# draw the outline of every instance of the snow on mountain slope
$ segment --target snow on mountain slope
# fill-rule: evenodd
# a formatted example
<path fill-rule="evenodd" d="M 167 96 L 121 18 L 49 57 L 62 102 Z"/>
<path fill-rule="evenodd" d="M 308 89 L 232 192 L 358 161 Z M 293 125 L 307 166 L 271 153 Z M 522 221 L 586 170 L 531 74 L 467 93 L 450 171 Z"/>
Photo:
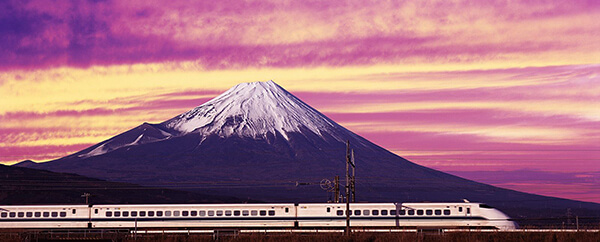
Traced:
<path fill-rule="evenodd" d="M 341 127 L 288 92 L 272 81 L 264 82 L 241 83 L 215 98 L 189 111 L 162 123 L 166 128 L 176 130 L 183 133 L 198 132 L 205 136 L 215 134 L 224 137 L 237 136 L 255 138 L 266 138 L 268 133 L 274 134 L 279 133 L 287 140 L 289 140 L 287 133 L 292 132 L 300 132 L 303 127 L 322 137 L 322 132 L 327 132 L 335 138 L 341 140 L 341 136 L 334 133 Z"/>

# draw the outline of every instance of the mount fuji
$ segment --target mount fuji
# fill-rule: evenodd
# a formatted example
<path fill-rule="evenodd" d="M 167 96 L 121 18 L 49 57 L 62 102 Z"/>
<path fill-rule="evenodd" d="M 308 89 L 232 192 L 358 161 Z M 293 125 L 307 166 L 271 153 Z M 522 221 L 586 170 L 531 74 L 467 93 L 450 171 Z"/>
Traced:
<path fill-rule="evenodd" d="M 562 215 L 567 208 L 590 209 L 598 213 L 600 205 L 596 204 L 524 193 L 496 187 L 468 180 L 415 164 L 378 146 L 341 126 L 305 103 L 273 82 L 242 83 L 209 101 L 189 111 L 157 124 L 146 123 L 74 154 L 48 162 L 36 164 L 27 163 L 22 166 L 59 172 L 67 172 L 112 181 L 196 191 L 273 202 L 326 202 L 329 194 L 318 186 L 322 179 L 331 179 L 338 174 L 343 177 L 345 170 L 346 141 L 349 141 L 356 155 L 357 173 L 357 201 L 384 202 L 431 201 L 459 201 L 466 198 L 472 201 L 485 202 L 499 207 L 514 216 L 552 211 Z"/>

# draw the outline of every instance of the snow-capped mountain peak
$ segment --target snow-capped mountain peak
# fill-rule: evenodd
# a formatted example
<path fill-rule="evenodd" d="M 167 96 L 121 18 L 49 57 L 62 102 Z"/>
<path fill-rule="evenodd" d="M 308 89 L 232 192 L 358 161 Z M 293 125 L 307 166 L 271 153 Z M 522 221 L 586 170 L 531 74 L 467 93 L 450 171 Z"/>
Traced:
<path fill-rule="evenodd" d="M 183 133 L 197 132 L 205 135 L 216 134 L 222 137 L 234 136 L 257 138 L 266 137 L 268 133 L 274 134 L 278 133 L 288 140 L 287 132 L 300 132 L 303 127 L 320 136 L 323 131 L 331 131 L 338 127 L 335 123 L 288 92 L 272 81 L 266 82 L 255 82 L 239 84 L 211 100 L 191 110 L 162 123 L 166 128 L 176 130 Z M 336 132 L 328 132 L 332 134 Z"/>

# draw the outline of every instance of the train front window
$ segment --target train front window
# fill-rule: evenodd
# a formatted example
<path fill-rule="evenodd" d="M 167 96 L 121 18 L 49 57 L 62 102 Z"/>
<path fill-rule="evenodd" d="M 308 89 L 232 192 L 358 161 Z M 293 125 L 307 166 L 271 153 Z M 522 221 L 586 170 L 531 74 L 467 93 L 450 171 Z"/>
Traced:
<path fill-rule="evenodd" d="M 495 208 L 486 204 L 479 204 L 480 209 L 481 208 L 492 209 Z"/>

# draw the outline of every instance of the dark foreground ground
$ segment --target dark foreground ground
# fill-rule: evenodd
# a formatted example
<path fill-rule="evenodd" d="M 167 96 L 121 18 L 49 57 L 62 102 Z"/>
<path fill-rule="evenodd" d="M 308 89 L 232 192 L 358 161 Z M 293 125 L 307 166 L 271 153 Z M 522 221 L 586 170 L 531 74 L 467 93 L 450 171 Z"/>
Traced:
<path fill-rule="evenodd" d="M 367 241 L 372 242 L 379 241 L 383 242 L 402 241 L 432 242 L 439 241 L 462 242 L 496 241 L 500 242 L 509 241 L 539 241 L 543 242 L 566 241 L 600 241 L 600 233 L 596 232 L 537 232 L 533 233 L 529 232 L 491 232 L 487 233 L 469 232 L 455 232 L 442 234 L 436 233 L 356 233 L 348 237 L 338 233 L 320 234 L 243 234 L 235 236 L 229 235 L 217 237 L 210 235 L 161 235 L 140 236 L 136 238 L 130 237 L 103 235 L 103 238 L 91 239 L 93 238 L 81 239 L 85 241 L 120 241 L 127 242 L 134 241 L 138 242 L 153 241 L 180 242 L 213 241 L 252 241 L 260 242 L 279 241 L 304 242 L 351 242 Z M 0 241 L 82 241 L 73 236 L 58 238 L 56 237 L 51 239 L 16 233 L 6 234 L 8 233 L 0 234 Z"/>

